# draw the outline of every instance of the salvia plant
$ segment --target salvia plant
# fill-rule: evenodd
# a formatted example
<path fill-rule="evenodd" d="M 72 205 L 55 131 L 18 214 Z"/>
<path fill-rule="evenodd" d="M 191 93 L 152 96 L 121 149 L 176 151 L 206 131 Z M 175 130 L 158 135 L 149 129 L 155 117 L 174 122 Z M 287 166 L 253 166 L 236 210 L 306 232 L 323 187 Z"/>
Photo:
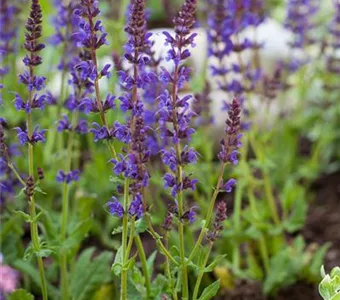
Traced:
<path fill-rule="evenodd" d="M 242 282 L 259 282 L 265 295 L 275 296 L 284 287 L 303 281 L 316 284 L 320 281 L 319 271 L 330 244 L 316 245 L 303 237 L 314 181 L 324 172 L 332 172 L 339 169 L 339 114 L 338 97 L 340 4 L 336 0 L 328 11 L 327 22 L 320 17 L 321 1 L 290 0 L 279 8 L 284 19 L 280 28 L 289 39 L 285 49 L 289 54 L 273 58 L 265 51 L 270 37 L 263 39 L 263 28 L 272 24 L 269 1 L 254 0 L 162 1 L 167 14 L 162 16 L 169 28 L 150 30 L 157 22 L 159 4 L 142 0 L 101 1 L 93 0 L 55 1 L 32 0 L 28 2 L 3 0 L 0 4 L 0 209 L 1 213 L 0 250 L 0 299 L 166 299 L 203 300 L 224 298 Z M 319 291 L 324 299 L 339 299 L 339 268 L 334 268 L 328 276 L 323 270 Z M 301 135 L 310 143 L 309 154 L 301 153 Z"/>

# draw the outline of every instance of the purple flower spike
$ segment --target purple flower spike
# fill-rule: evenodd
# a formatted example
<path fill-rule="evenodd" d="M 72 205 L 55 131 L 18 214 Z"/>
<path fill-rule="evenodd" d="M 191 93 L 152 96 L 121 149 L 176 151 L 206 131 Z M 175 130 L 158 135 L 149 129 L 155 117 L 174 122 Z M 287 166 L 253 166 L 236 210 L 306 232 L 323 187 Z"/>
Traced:
<path fill-rule="evenodd" d="M 217 204 L 215 218 L 213 225 L 211 229 L 208 233 L 206 237 L 208 241 L 213 242 L 219 237 L 220 233 L 223 229 L 223 221 L 227 219 L 227 207 L 225 202 L 223 201 L 222 201 Z"/>
<path fill-rule="evenodd" d="M 229 193 L 230 193 L 235 185 L 236 185 L 237 181 L 234 179 L 233 178 L 229 179 L 225 184 L 224 187 L 223 187 L 226 192 Z"/>
<path fill-rule="evenodd" d="M 240 107 L 240 103 L 238 99 L 234 98 L 229 108 L 228 113 L 228 118 L 226 122 L 226 127 L 225 131 L 227 135 L 227 137 L 221 140 L 221 144 L 222 150 L 218 155 L 219 159 L 224 163 L 233 163 L 235 166 L 238 162 L 238 152 L 237 150 L 241 145 L 240 139 L 242 135 L 239 134 L 241 124 L 240 119 L 241 108 Z"/>
<path fill-rule="evenodd" d="M 95 19 L 100 13 L 98 6 L 98 1 L 92 0 L 81 0 L 80 3 L 74 11 L 74 15 L 77 19 L 78 25 L 78 31 L 73 34 L 73 37 L 79 47 L 98 49 L 103 45 L 107 43 L 106 38 L 107 35 L 104 31 L 101 21 Z"/>
<path fill-rule="evenodd" d="M 117 199 L 118 198 L 112 197 L 112 201 L 107 202 L 106 204 L 107 208 L 108 206 L 109 212 L 112 216 L 116 215 L 117 217 L 122 218 L 124 214 L 124 209 L 122 205 Z"/>
<path fill-rule="evenodd" d="M 294 41 L 292 41 L 291 46 L 294 48 L 302 48 L 307 45 L 315 43 L 315 39 L 311 37 L 312 29 L 316 26 L 312 21 L 313 16 L 316 14 L 319 8 L 319 1 L 309 0 L 289 0 L 287 7 L 287 13 L 285 22 L 285 26 L 293 32 L 295 36 Z"/>

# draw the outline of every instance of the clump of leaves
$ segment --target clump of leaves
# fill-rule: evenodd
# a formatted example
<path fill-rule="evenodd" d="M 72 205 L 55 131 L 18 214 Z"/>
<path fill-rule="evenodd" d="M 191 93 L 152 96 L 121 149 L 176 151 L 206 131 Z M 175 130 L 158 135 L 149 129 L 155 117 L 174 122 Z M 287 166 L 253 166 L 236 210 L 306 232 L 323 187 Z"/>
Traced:
<path fill-rule="evenodd" d="M 323 299 L 326 300 L 339 300 L 340 298 L 340 267 L 334 267 L 330 273 L 331 274 L 326 274 L 323 265 L 321 269 L 321 274 L 323 278 L 319 285 L 319 292 Z"/>

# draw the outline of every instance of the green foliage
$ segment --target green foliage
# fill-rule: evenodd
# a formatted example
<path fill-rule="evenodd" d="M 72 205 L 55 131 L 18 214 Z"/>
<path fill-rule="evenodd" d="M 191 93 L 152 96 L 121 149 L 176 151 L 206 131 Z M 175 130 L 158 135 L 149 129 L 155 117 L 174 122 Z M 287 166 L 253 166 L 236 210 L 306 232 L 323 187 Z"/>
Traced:
<path fill-rule="evenodd" d="M 321 272 L 323 278 L 319 285 L 319 292 L 323 299 L 326 300 L 339 300 L 340 298 L 340 269 L 339 267 L 335 267 L 332 269 L 330 274 L 326 274 L 323 266 L 322 265 Z"/>
<path fill-rule="evenodd" d="M 267 294 L 276 292 L 279 288 L 290 285 L 300 279 L 304 279 L 308 281 L 316 282 L 319 278 L 315 273 L 316 269 L 319 270 L 326 252 L 329 246 L 327 244 L 318 249 L 314 255 L 305 248 L 305 243 L 302 237 L 297 237 L 292 244 L 292 245 L 280 251 L 271 259 L 270 264 L 269 272 L 265 281 L 264 282 L 264 290 Z"/>
<path fill-rule="evenodd" d="M 94 294 L 102 285 L 110 280 L 110 264 L 112 257 L 112 253 L 105 251 L 101 253 L 93 258 L 95 248 L 90 248 L 83 251 L 80 255 L 76 262 L 73 270 L 70 276 L 70 288 L 73 299 L 78 300 L 91 300 Z"/>
<path fill-rule="evenodd" d="M 8 300 L 34 300 L 34 299 L 33 295 L 27 292 L 26 290 L 22 289 L 17 289 L 19 290 L 15 290 L 13 293 L 12 292 L 8 298 Z"/>
<path fill-rule="evenodd" d="M 217 293 L 220 287 L 220 280 L 217 280 L 208 286 L 203 290 L 202 294 L 199 298 L 198 300 L 206 300 L 213 299 Z"/>

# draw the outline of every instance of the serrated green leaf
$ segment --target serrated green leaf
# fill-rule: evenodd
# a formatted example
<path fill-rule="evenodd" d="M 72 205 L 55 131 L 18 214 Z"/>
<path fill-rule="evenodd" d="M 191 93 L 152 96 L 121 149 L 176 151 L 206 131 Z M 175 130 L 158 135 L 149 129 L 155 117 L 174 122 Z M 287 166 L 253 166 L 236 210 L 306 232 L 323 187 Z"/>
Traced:
<path fill-rule="evenodd" d="M 204 290 L 202 294 L 198 300 L 206 300 L 213 299 L 217 293 L 220 287 L 220 280 L 217 280 L 204 289 Z"/>
<path fill-rule="evenodd" d="M 110 280 L 110 263 L 112 256 L 111 252 L 106 251 L 97 256 L 92 259 L 93 254 L 95 250 L 94 248 L 89 248 L 82 252 L 78 259 L 76 263 L 73 271 L 70 277 L 71 280 L 70 289 L 73 299 L 78 300 L 87 300 L 92 298 L 97 289 L 102 285 Z"/>
<path fill-rule="evenodd" d="M 33 295 L 27 292 L 26 290 L 22 289 L 18 289 L 11 293 L 9 297 L 8 296 L 8 300 L 34 300 L 34 299 Z"/>

